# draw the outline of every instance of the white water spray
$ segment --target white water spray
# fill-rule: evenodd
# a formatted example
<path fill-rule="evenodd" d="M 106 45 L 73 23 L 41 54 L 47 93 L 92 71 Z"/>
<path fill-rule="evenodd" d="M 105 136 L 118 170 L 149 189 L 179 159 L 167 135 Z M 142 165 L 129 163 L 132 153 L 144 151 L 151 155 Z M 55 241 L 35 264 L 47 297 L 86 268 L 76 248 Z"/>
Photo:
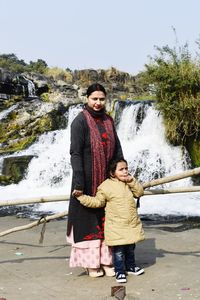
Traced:
<path fill-rule="evenodd" d="M 7 109 L 4 110 L 0 112 L 0 120 L 5 119 L 3 118 L 7 117 L 8 114 L 17 108 L 18 104 L 14 104 L 16 105 L 13 105 Z"/>

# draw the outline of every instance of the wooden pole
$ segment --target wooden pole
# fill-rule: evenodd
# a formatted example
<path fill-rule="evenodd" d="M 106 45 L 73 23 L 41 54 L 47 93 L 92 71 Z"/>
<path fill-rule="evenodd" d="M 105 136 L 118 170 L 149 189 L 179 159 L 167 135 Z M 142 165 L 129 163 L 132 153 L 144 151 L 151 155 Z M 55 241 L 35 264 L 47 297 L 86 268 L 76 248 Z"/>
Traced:
<path fill-rule="evenodd" d="M 26 225 L 15 227 L 11 229 L 4 231 L 0 233 L 0 237 L 10 234 L 14 232 L 16 232 L 32 228 L 39 225 L 43 223 L 45 223 L 51 220 L 63 217 L 69 214 L 68 213 L 67 211 L 63 211 L 65 212 L 55 214 L 50 216 L 43 217 L 39 220 L 38 220 Z"/>
<path fill-rule="evenodd" d="M 167 183 L 178 180 L 189 177 L 200 174 L 200 167 L 197 168 L 180 173 L 179 174 L 165 177 L 154 180 L 151 181 L 143 184 L 143 188 L 146 188 L 162 184 Z"/>
<path fill-rule="evenodd" d="M 179 193 L 196 192 L 200 192 L 200 186 L 194 186 L 190 187 L 175 188 L 167 189 L 159 189 L 145 190 L 144 192 L 144 196 L 149 195 L 157 195 L 162 194 Z"/>
<path fill-rule="evenodd" d="M 52 202 L 65 201 L 69 201 L 69 196 L 63 195 L 57 195 L 53 196 L 49 196 L 40 198 L 18 199 L 20 200 L 9 200 L 1 201 L 0 203 L 0 207 L 3 206 L 21 205 L 25 204 L 42 203 Z M 160 194 L 179 193 L 192 192 L 196 192 L 200 191 L 200 186 L 192 186 L 190 187 L 184 187 L 169 189 L 162 189 L 150 190 L 146 190 L 144 191 L 144 195 L 155 195 Z"/>
<path fill-rule="evenodd" d="M 63 201 L 67 201 L 69 200 L 69 196 L 67 195 L 52 195 L 54 196 L 38 197 L 26 199 L 10 200 L 8 200 L 0 201 L 0 207 L 3 206 L 20 205 L 24 204 L 41 203 L 52 202 Z"/>

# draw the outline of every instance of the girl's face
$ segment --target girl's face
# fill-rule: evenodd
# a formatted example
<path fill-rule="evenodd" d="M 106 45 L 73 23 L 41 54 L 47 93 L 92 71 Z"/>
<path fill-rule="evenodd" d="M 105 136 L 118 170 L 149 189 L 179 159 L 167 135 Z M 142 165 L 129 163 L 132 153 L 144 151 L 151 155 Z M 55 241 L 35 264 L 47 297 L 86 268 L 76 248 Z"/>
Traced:
<path fill-rule="evenodd" d="M 114 177 L 121 181 L 126 182 L 128 177 L 128 167 L 126 163 L 124 162 L 118 162 L 117 165 L 114 175 Z"/>
<path fill-rule="evenodd" d="M 102 110 L 105 106 L 106 101 L 106 97 L 104 93 L 101 91 L 94 91 L 94 92 L 90 94 L 90 95 L 87 99 L 87 103 L 89 107 L 93 109 L 94 111 L 98 111 Z"/>

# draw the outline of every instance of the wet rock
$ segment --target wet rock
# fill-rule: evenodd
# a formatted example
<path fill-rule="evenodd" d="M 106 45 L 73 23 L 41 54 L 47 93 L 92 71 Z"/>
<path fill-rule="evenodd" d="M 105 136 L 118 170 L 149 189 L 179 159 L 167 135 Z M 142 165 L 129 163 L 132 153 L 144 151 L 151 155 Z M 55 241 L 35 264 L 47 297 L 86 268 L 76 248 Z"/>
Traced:
<path fill-rule="evenodd" d="M 10 157 L 4 158 L 3 162 L 2 175 L 6 176 L 10 179 L 12 179 L 12 182 L 17 183 L 23 179 L 26 173 L 27 168 L 31 160 L 34 156 L 33 155 L 29 155 L 27 156 L 22 156 Z"/>

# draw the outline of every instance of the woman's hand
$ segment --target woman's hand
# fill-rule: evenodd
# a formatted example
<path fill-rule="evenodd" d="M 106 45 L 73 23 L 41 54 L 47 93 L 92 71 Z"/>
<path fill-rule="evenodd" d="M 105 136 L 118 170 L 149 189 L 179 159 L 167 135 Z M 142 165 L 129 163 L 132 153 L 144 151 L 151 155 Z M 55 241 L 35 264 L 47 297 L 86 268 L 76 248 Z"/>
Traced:
<path fill-rule="evenodd" d="M 82 194 L 83 196 L 83 191 L 82 190 L 78 190 L 74 189 L 72 193 L 72 196 L 77 197 L 81 196 Z"/>

